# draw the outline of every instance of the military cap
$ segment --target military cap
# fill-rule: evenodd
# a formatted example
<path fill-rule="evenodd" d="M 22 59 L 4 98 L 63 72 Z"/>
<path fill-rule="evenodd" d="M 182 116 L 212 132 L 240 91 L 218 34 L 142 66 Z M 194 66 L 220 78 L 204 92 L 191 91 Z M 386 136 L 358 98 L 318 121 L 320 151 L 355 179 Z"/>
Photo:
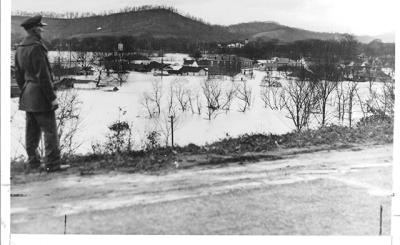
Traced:
<path fill-rule="evenodd" d="M 26 29 L 28 29 L 37 26 L 45 26 L 48 24 L 41 22 L 42 18 L 42 16 L 41 15 L 37 15 L 32 17 L 31 17 L 25 20 L 20 25 Z"/>

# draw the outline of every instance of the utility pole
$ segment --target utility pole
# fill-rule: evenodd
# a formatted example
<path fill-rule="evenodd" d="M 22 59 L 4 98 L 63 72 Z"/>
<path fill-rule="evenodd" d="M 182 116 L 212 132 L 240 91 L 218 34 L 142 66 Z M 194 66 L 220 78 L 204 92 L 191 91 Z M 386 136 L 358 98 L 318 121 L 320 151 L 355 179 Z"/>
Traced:
<path fill-rule="evenodd" d="M 71 40 L 69 40 L 69 71 L 71 71 Z"/>
<path fill-rule="evenodd" d="M 118 47 L 119 59 L 118 76 L 119 82 L 120 82 L 120 86 L 122 86 L 122 79 L 121 75 L 122 65 L 122 57 L 123 47 L 123 43 L 119 42 L 121 43 L 118 43 Z"/>
<path fill-rule="evenodd" d="M 163 58 L 164 52 L 163 54 L 163 49 L 161 49 L 161 81 L 163 77 L 163 71 L 164 65 Z"/>
<path fill-rule="evenodd" d="M 57 47 L 58 49 L 58 62 L 59 68 L 58 68 L 59 70 L 58 79 L 60 82 L 61 78 L 61 72 L 62 68 L 60 56 L 61 56 L 61 50 L 60 52 L 61 47 L 61 43 L 58 43 Z"/>

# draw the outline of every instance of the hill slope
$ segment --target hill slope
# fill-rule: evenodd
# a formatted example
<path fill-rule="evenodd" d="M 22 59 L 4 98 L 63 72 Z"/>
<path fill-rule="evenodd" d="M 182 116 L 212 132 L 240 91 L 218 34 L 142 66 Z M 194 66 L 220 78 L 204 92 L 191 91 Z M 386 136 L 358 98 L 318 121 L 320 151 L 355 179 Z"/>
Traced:
<path fill-rule="evenodd" d="M 210 25 L 181 15 L 176 12 L 166 9 L 150 9 L 133 12 L 119 13 L 103 16 L 97 16 L 73 19 L 44 18 L 43 21 L 49 24 L 43 37 L 49 41 L 58 38 L 65 39 L 75 37 L 118 36 L 141 36 L 159 38 L 183 38 L 194 41 L 214 42 L 227 42 L 235 40 L 240 40 L 249 39 L 250 41 L 259 39 L 264 40 L 278 39 L 282 42 L 290 42 L 298 40 L 311 39 L 338 39 L 342 35 L 338 33 L 333 33 L 315 32 L 281 25 L 275 22 L 252 22 L 226 26 Z M 16 43 L 20 41 L 25 34 L 23 28 L 20 27 L 21 22 L 28 17 L 20 16 L 12 16 L 12 43 Z M 363 42 L 367 42 L 374 39 L 375 37 L 363 36 L 358 39 Z M 389 37 L 382 41 L 390 41 Z"/>
<path fill-rule="evenodd" d="M 156 38 L 166 38 L 171 37 L 205 41 L 225 41 L 232 40 L 237 38 L 235 34 L 229 32 L 225 27 L 213 25 L 209 25 L 183 16 L 168 10 L 162 9 L 154 9 L 135 12 L 124 13 L 120 13 L 104 16 L 97 16 L 73 19 L 63 19 L 45 18 L 42 20 L 48 24 L 47 31 L 43 37 L 49 40 L 57 38 L 85 37 L 102 35 L 105 36 L 111 35 L 116 36 L 152 36 Z M 24 31 L 20 26 L 21 22 L 28 17 L 12 16 L 12 40 L 15 41 L 19 39 L 24 35 Z M 101 30 L 97 29 L 101 26 Z"/>
<path fill-rule="evenodd" d="M 228 29 L 233 33 L 238 34 L 241 36 L 246 36 L 250 41 L 258 39 L 265 40 L 278 39 L 284 42 L 291 42 L 299 40 L 310 39 L 319 39 L 323 40 L 332 39 L 337 39 L 341 37 L 341 34 L 335 33 L 314 32 L 296 28 L 281 25 L 275 22 L 250 22 L 248 23 L 243 23 L 229 26 Z"/>

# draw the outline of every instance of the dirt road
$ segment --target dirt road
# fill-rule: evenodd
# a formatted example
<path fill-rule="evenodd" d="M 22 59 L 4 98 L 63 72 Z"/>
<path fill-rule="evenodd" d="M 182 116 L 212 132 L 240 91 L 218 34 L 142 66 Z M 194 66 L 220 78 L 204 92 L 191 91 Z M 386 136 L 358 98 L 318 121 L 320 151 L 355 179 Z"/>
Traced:
<path fill-rule="evenodd" d="M 247 164 L 232 164 L 222 167 L 201 167 L 183 170 L 161 175 L 130 174 L 112 173 L 92 176 L 56 175 L 51 179 L 11 185 L 11 233 L 64 233 L 64 218 L 67 214 L 66 233 L 83 234 L 227 234 L 344 235 L 377 235 L 379 230 L 379 206 L 383 205 L 383 234 L 390 234 L 391 185 L 392 169 L 392 144 L 379 146 L 365 146 L 355 149 L 324 151 L 291 156 L 285 159 Z"/>

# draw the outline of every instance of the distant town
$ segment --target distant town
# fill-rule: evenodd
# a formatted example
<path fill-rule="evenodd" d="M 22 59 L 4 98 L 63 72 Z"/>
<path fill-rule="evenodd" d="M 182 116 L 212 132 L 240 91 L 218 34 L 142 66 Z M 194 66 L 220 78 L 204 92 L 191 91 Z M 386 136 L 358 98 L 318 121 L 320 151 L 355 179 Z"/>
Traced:
<path fill-rule="evenodd" d="M 256 70 L 269 72 L 276 71 L 284 72 L 288 75 L 294 74 L 299 69 L 309 70 L 316 65 L 332 65 L 343 74 L 341 80 L 363 82 L 371 80 L 380 81 L 394 78 L 394 54 L 388 54 L 385 50 L 377 49 L 373 50 L 370 46 L 389 46 L 377 40 L 366 45 L 364 52 L 354 53 L 353 57 L 341 60 L 335 53 L 333 62 L 329 64 L 329 57 L 314 57 L 310 56 L 294 59 L 284 56 L 267 59 L 253 59 L 241 56 L 243 52 L 252 48 L 247 39 L 244 43 L 217 44 L 222 52 L 214 53 L 203 50 L 194 51 L 192 55 L 172 62 L 163 56 L 163 51 L 132 52 L 123 50 L 124 44 L 120 43 L 121 50 L 112 52 L 58 51 L 52 51 L 51 61 L 57 86 L 80 88 L 92 88 L 101 87 L 108 83 L 110 74 L 126 73 L 130 71 L 149 73 L 158 76 L 178 75 L 183 76 L 205 76 L 209 78 L 219 76 L 234 76 L 238 74 L 249 74 Z M 19 91 L 13 79 L 11 93 L 12 97 L 17 96 Z M 74 79 L 74 76 L 92 76 L 96 73 L 97 78 L 93 79 Z M 13 65 L 11 69 L 13 75 Z"/>

